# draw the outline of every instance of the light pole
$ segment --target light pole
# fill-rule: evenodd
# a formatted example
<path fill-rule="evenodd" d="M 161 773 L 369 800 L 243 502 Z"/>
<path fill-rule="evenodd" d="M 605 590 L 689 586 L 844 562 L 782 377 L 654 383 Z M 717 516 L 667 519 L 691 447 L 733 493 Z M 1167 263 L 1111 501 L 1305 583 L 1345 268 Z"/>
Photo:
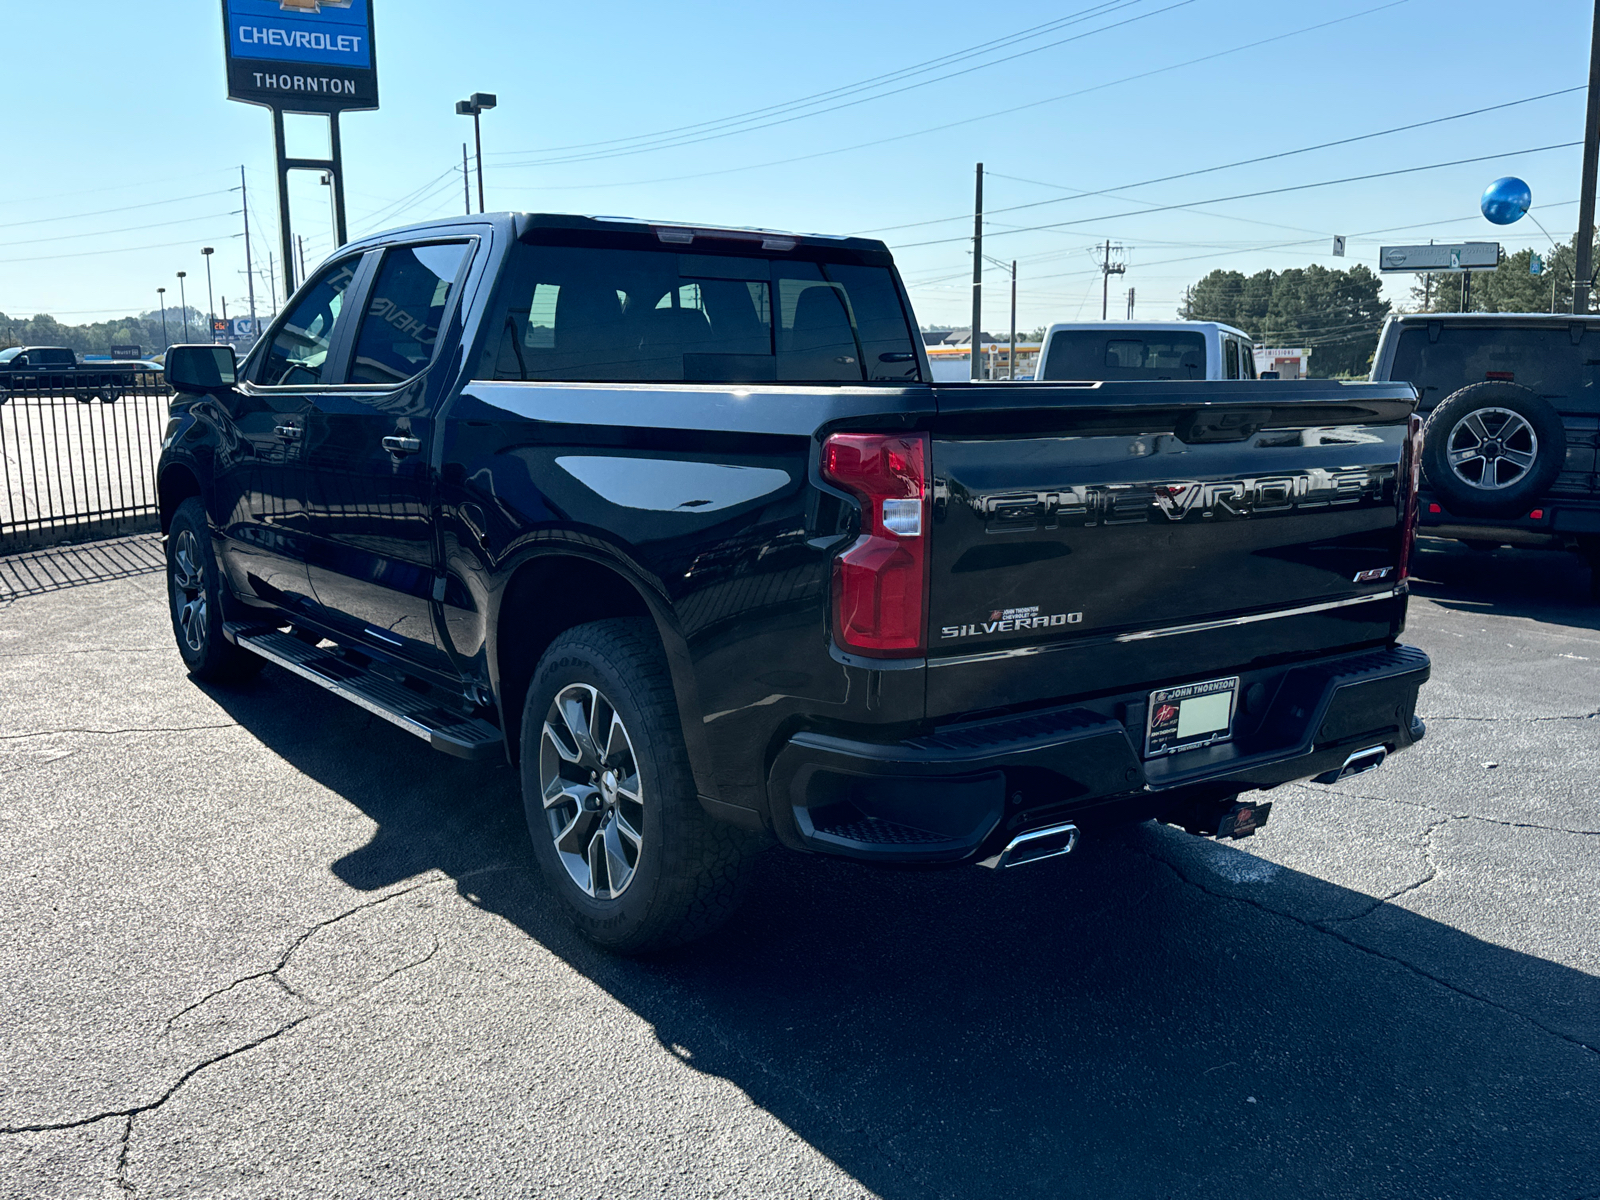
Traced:
<path fill-rule="evenodd" d="M 182 310 L 185 342 L 189 341 L 189 316 L 187 307 L 184 281 L 187 273 L 179 270 L 176 275 L 180 285 L 180 304 Z"/>
<path fill-rule="evenodd" d="M 215 343 L 215 307 L 212 289 L 212 280 L 210 259 L 214 252 L 214 247 L 202 247 L 202 254 L 205 260 L 208 290 L 208 339 Z"/>
<path fill-rule="evenodd" d="M 162 329 L 162 353 L 170 345 L 165 311 L 164 300 L 165 287 L 158 287 L 158 301 L 160 305 Z"/>
<path fill-rule="evenodd" d="M 480 208 L 481 214 L 485 209 L 480 117 L 482 112 L 497 107 L 497 98 L 495 94 L 485 93 L 473 93 L 469 99 L 457 102 L 455 110 L 458 115 L 471 115 L 474 121 L 474 133 L 477 152 L 477 174 Z"/>
<path fill-rule="evenodd" d="M 1008 361 L 1008 380 L 1015 381 L 1016 351 L 1016 313 L 1017 291 L 1017 264 L 1015 260 L 1009 263 L 986 255 L 985 260 L 1004 270 L 1010 268 L 1011 297 L 1010 338 Z"/>

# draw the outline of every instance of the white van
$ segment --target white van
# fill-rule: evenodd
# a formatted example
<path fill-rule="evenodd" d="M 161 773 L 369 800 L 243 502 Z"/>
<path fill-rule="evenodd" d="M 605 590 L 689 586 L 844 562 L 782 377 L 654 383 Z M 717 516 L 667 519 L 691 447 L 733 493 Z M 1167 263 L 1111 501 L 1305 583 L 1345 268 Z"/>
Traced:
<path fill-rule="evenodd" d="M 1219 323 L 1186 321 L 1156 322 L 1104 321 L 1054 324 L 1047 330 L 1035 378 L 1042 380 L 1213 380 L 1257 378 L 1252 339 L 1239 329 Z"/>

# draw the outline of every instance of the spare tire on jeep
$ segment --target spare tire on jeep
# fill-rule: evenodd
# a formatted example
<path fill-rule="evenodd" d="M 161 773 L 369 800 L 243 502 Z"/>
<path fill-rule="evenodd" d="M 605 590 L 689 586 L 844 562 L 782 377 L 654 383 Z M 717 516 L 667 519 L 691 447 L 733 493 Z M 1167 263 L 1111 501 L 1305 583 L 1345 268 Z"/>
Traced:
<path fill-rule="evenodd" d="M 1537 502 L 1558 475 L 1566 456 L 1565 431 L 1557 410 L 1529 389 L 1512 383 L 1484 382 L 1463 387 L 1438 404 L 1425 423 L 1422 461 L 1427 481 L 1449 510 L 1463 516 L 1513 517 L 1522 515 Z"/>

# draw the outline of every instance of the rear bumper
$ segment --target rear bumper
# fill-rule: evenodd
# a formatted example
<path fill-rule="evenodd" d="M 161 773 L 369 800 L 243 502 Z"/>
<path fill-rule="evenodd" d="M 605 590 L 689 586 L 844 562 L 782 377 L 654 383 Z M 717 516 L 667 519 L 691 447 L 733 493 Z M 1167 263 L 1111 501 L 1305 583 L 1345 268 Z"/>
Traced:
<path fill-rule="evenodd" d="M 1439 498 L 1424 488 L 1419 509 L 1418 535 L 1469 541 L 1486 541 L 1523 547 L 1559 549 L 1574 543 L 1579 536 L 1600 534 L 1600 501 L 1577 496 L 1547 495 L 1519 517 L 1471 517 L 1452 513 Z"/>
<path fill-rule="evenodd" d="M 1240 709 L 1233 742 L 1147 761 L 1140 756 L 1147 691 L 1015 716 L 946 725 L 905 742 L 877 743 L 810 731 L 795 734 L 776 756 L 767 777 L 774 830 L 781 841 L 799 848 L 864 860 L 900 863 L 955 863 L 979 860 L 1019 834 L 1063 819 L 1103 814 L 1138 819 L 1159 816 L 1188 802 L 1277 785 L 1340 769 L 1355 751 L 1381 746 L 1390 753 L 1406 748 L 1424 735 L 1415 713 L 1416 694 L 1431 672 L 1427 655 L 1411 647 L 1395 646 L 1272 669 L 1240 672 Z"/>

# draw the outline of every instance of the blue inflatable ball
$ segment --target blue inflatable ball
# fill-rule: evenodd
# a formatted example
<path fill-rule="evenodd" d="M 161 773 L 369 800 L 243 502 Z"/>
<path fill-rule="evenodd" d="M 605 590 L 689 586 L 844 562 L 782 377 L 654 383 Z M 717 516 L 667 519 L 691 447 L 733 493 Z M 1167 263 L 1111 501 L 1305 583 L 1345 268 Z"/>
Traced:
<path fill-rule="evenodd" d="M 1484 191 L 1481 200 L 1481 209 L 1485 218 L 1496 225 L 1510 225 L 1526 214 L 1532 203 L 1531 189 L 1525 181 L 1515 177 L 1504 177 L 1494 181 Z"/>

